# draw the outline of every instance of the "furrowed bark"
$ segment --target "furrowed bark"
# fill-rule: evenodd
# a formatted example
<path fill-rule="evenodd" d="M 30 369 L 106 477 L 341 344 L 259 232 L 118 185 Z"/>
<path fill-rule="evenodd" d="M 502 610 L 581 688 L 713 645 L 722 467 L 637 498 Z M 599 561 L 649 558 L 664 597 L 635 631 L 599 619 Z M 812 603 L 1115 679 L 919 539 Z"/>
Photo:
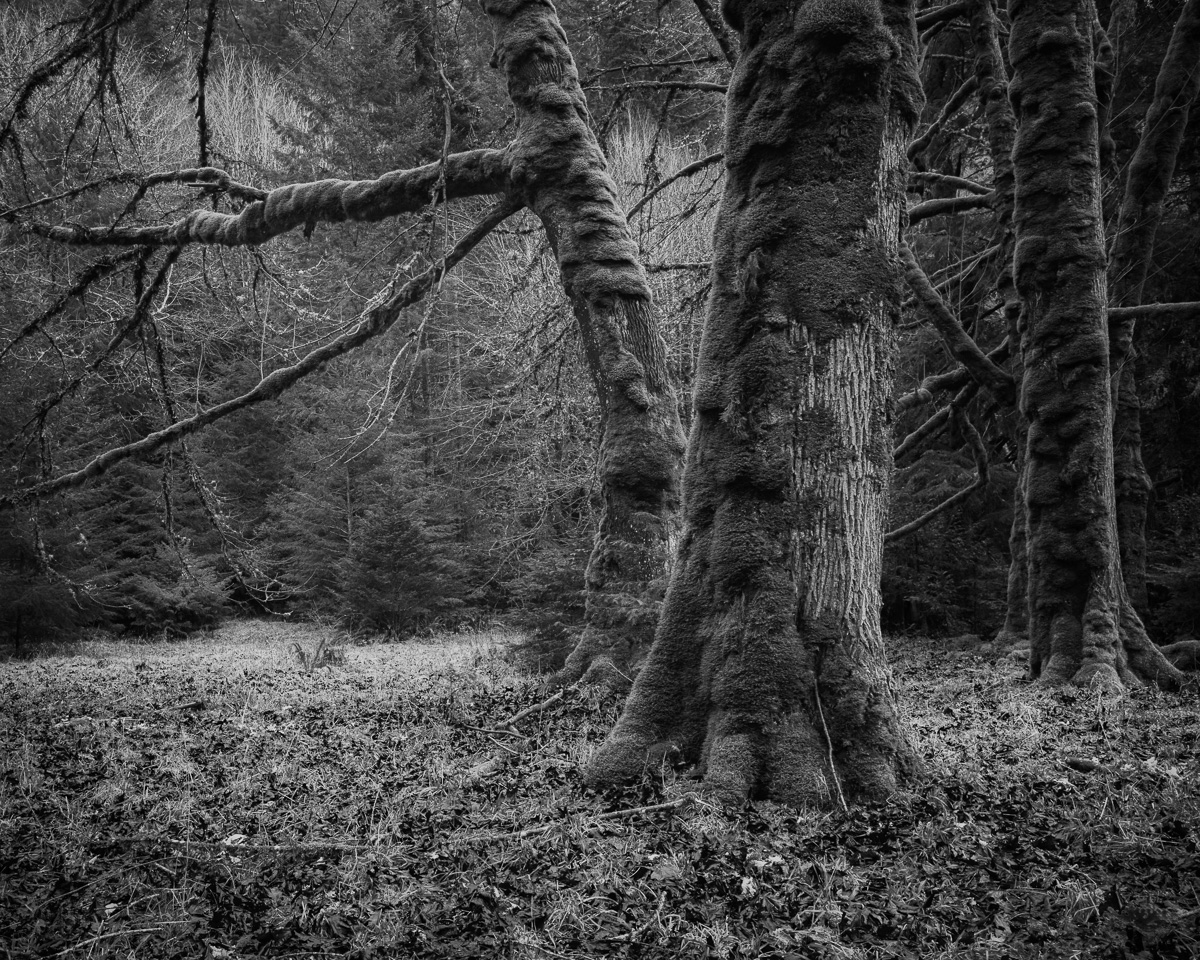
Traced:
<path fill-rule="evenodd" d="M 1094 683 L 1116 688 L 1143 680 L 1174 687 L 1183 677 L 1148 639 L 1121 580 L 1116 527 L 1105 276 L 1097 114 L 1093 80 L 1092 11 L 1090 0 L 1011 0 L 1011 60 L 1014 72 L 1010 93 L 1018 128 L 1013 153 L 1015 180 L 1015 283 L 1022 302 L 1023 411 L 1029 424 L 1025 481 L 1029 561 L 1030 674 L 1046 683 Z"/>
<path fill-rule="evenodd" d="M 553 6 L 546 0 L 484 0 L 483 9 L 491 19 L 495 40 L 494 62 L 505 74 L 518 119 L 518 135 L 505 151 L 514 188 L 544 224 L 579 326 L 601 407 L 600 478 L 603 504 L 596 541 L 586 574 L 587 595 L 584 632 L 558 679 L 566 684 L 590 673 L 593 678 L 617 684 L 652 639 L 678 521 L 679 475 L 684 443 L 675 394 L 668 377 L 665 346 L 654 322 L 649 285 L 605 160 L 590 125 L 577 71 Z"/>
<path fill-rule="evenodd" d="M 658 634 L 619 721 L 586 769 L 591 784 L 608 785 L 636 777 L 663 756 L 678 756 L 702 769 L 708 788 L 732 802 L 755 796 L 795 804 L 888 794 L 915 769 L 916 759 L 897 711 L 879 625 L 879 582 L 891 460 L 890 417 L 894 321 L 900 310 L 898 246 L 907 165 L 905 151 L 920 105 L 913 9 L 905 1 L 779 4 L 764 0 L 732 0 L 724 11 L 742 39 L 727 106 L 725 192 L 716 227 L 713 284 L 697 375 L 685 487 L 685 527 Z"/>
<path fill-rule="evenodd" d="M 1147 114 L 1143 132 L 1129 168 L 1117 229 L 1110 254 L 1110 305 L 1128 308 L 1140 305 L 1158 228 L 1192 106 L 1200 89 L 1200 0 L 1187 0 L 1176 25 L 1157 78 L 1154 98 Z M 1114 433 L 1118 533 L 1124 581 L 1134 606 L 1144 610 L 1147 601 L 1145 525 L 1153 486 L 1141 456 L 1141 409 L 1136 373 L 1135 316 L 1124 312 L 1110 326 L 1112 389 L 1115 408 Z"/>

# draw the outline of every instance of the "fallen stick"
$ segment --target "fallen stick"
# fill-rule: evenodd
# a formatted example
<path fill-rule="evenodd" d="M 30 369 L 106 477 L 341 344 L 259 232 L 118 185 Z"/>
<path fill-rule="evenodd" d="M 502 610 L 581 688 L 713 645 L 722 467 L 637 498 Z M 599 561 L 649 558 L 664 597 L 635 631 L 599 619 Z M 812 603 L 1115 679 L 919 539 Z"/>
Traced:
<path fill-rule="evenodd" d="M 566 690 L 559 690 L 550 697 L 539 703 L 522 710 L 505 721 L 501 725 L 502 727 L 513 728 L 516 723 L 534 713 L 539 712 L 559 701 L 565 696 Z"/>

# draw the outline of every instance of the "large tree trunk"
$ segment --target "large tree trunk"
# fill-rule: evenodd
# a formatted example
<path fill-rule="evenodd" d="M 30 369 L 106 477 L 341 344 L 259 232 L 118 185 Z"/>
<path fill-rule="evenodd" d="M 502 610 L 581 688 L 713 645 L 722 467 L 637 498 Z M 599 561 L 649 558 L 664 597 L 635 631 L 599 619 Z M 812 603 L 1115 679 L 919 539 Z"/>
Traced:
<path fill-rule="evenodd" d="M 1117 231 L 1110 254 L 1110 305 L 1140 306 L 1155 238 L 1191 108 L 1200 88 L 1200 0 L 1188 0 L 1182 11 L 1158 75 L 1154 99 L 1147 114 L 1142 136 L 1129 167 Z M 1128 317 L 1110 325 L 1112 388 L 1115 406 L 1114 443 L 1118 533 L 1124 582 L 1134 606 L 1144 610 L 1147 601 L 1145 526 L 1152 484 L 1141 455 L 1141 411 L 1136 372 L 1136 352 L 1133 344 L 1135 321 Z"/>
<path fill-rule="evenodd" d="M 1114 687 L 1144 679 L 1170 686 L 1182 677 L 1148 639 L 1123 587 L 1117 544 L 1105 276 L 1091 0 L 1012 0 L 1010 57 L 1014 69 L 1010 93 L 1018 128 L 1013 155 L 1015 174 L 1015 282 L 1022 301 L 1023 411 L 1028 422 L 1026 493 L 1029 564 L 1028 585 L 1032 675 L 1046 682 L 1095 682 Z"/>
<path fill-rule="evenodd" d="M 563 282 L 579 324 L 586 356 L 601 406 L 600 482 L 603 505 L 595 544 L 586 575 L 587 596 L 585 631 L 561 678 L 572 681 L 587 672 L 627 672 L 635 655 L 648 649 L 657 620 L 658 603 L 676 536 L 680 470 L 684 443 L 676 398 L 668 377 L 665 348 L 654 321 L 649 286 L 605 160 L 591 129 L 577 71 L 552 4 L 545 0 L 483 0 L 495 32 L 495 61 L 505 73 L 518 120 L 518 132 L 507 152 L 512 186 L 543 223 L 557 258 Z"/>
<path fill-rule="evenodd" d="M 975 54 L 975 66 L 980 99 L 983 104 L 993 171 L 995 239 L 999 246 L 998 260 L 1000 267 L 995 290 L 1001 299 L 1012 356 L 1010 368 L 1019 390 L 1022 379 L 1019 320 L 1020 304 L 1013 277 L 1014 232 L 1013 228 L 1014 176 L 1011 155 L 1014 137 L 1015 123 L 1008 95 L 1008 79 L 999 41 L 999 26 L 992 0 L 971 0 L 970 27 Z M 1019 414 L 1014 417 L 1010 438 L 1016 451 L 1014 464 L 1017 479 L 1013 495 L 1013 518 L 1009 537 L 1010 560 L 1007 588 L 1006 619 L 997 638 L 998 643 L 1010 645 L 1026 642 L 1028 634 L 1026 517 L 1024 507 L 1026 424 Z"/>
<path fill-rule="evenodd" d="M 902 0 L 783 5 L 764 0 L 728 0 L 724 12 L 743 41 L 727 104 L 726 186 L 715 234 L 713 285 L 697 374 L 684 489 L 684 531 L 656 639 L 620 719 L 587 768 L 592 784 L 620 783 L 670 755 L 700 766 L 710 787 L 726 798 L 764 797 L 795 804 L 890 793 L 917 763 L 897 710 L 879 625 L 881 556 L 891 465 L 892 326 L 900 311 L 898 250 L 908 142 L 920 103 L 912 4 Z"/>

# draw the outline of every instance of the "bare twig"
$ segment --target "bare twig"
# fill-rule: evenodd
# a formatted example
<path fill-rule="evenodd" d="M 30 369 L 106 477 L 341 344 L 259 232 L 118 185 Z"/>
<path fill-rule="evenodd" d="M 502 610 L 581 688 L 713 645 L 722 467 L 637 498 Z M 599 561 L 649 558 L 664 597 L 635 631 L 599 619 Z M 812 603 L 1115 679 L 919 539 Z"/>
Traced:
<path fill-rule="evenodd" d="M 664 179 L 638 201 L 627 211 L 626 215 L 629 220 L 657 195 L 672 184 L 683 178 L 690 176 L 724 159 L 724 153 L 717 152 L 686 165 Z"/>

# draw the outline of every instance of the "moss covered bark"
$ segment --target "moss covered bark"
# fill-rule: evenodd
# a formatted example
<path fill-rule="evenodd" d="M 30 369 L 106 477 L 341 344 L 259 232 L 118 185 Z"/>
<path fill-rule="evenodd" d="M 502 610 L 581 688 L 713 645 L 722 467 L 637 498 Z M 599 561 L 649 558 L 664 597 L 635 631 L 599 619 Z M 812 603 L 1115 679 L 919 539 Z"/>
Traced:
<path fill-rule="evenodd" d="M 483 0 L 496 37 L 493 61 L 504 73 L 517 116 L 518 133 L 506 151 L 510 186 L 543 223 L 557 258 L 563 283 L 577 319 L 603 413 L 599 468 L 603 503 L 597 538 L 586 575 L 587 601 L 585 632 L 560 679 L 573 680 L 589 671 L 627 672 L 632 658 L 649 646 L 657 619 L 658 602 L 675 538 L 683 441 L 676 399 L 667 374 L 665 348 L 654 321 L 649 286 L 602 152 L 592 131 L 578 73 L 553 5 L 546 0 Z"/>
<path fill-rule="evenodd" d="M 980 100 L 983 107 L 993 173 L 995 240 L 999 247 L 996 291 L 1002 301 L 1007 332 L 1012 349 L 1010 369 L 1019 388 L 1022 379 L 1019 329 L 1020 305 L 1013 278 L 1012 265 L 1014 246 L 1013 220 L 1014 176 L 1011 155 L 1015 129 L 1015 122 L 1008 96 L 1008 77 L 999 41 L 999 24 L 992 0 L 972 0 L 968 11 Z M 1027 563 L 1024 500 L 1024 480 L 1026 432 L 1024 421 L 1017 415 L 1013 420 L 1010 436 L 1016 451 L 1013 515 L 1009 541 L 1010 554 L 1005 621 L 997 638 L 1001 644 L 1017 644 L 1027 640 Z"/>
<path fill-rule="evenodd" d="M 684 529 L 657 637 L 618 723 L 588 766 L 588 778 L 597 786 L 625 781 L 670 754 L 700 767 L 710 788 L 726 798 L 764 797 L 795 804 L 888 794 L 915 767 L 915 757 L 898 716 L 879 626 L 881 553 L 891 467 L 890 405 L 894 324 L 900 304 L 899 245 L 907 145 L 919 107 L 913 11 L 909 2 L 736 0 L 725 5 L 726 18 L 742 39 L 727 104 L 726 187 L 715 233 L 713 285 L 697 373 L 684 488 Z"/>
<path fill-rule="evenodd" d="M 1018 126 L 1013 155 L 1015 174 L 1015 282 L 1022 302 L 1023 412 L 1028 423 L 1026 498 L 1031 673 L 1047 682 L 1098 683 L 1112 687 L 1147 679 L 1172 686 L 1181 676 L 1149 641 L 1128 599 L 1121 576 L 1116 527 L 1104 246 L 1102 228 L 1098 123 L 1094 81 L 1093 12 L 1090 0 L 1011 0 L 1010 56 L 1014 72 L 1009 94 Z"/>
<path fill-rule="evenodd" d="M 1109 257 L 1110 305 L 1122 307 L 1140 306 L 1157 230 L 1192 107 L 1200 88 L 1200 0 L 1187 0 L 1179 17 L 1158 75 L 1154 95 L 1137 148 L 1129 167 L 1117 230 Z M 1152 485 L 1141 455 L 1141 412 L 1134 345 L 1135 320 L 1129 317 L 1110 324 L 1112 385 L 1115 408 L 1114 437 L 1118 533 L 1124 582 L 1134 605 L 1143 610 L 1147 601 L 1145 526 Z"/>

